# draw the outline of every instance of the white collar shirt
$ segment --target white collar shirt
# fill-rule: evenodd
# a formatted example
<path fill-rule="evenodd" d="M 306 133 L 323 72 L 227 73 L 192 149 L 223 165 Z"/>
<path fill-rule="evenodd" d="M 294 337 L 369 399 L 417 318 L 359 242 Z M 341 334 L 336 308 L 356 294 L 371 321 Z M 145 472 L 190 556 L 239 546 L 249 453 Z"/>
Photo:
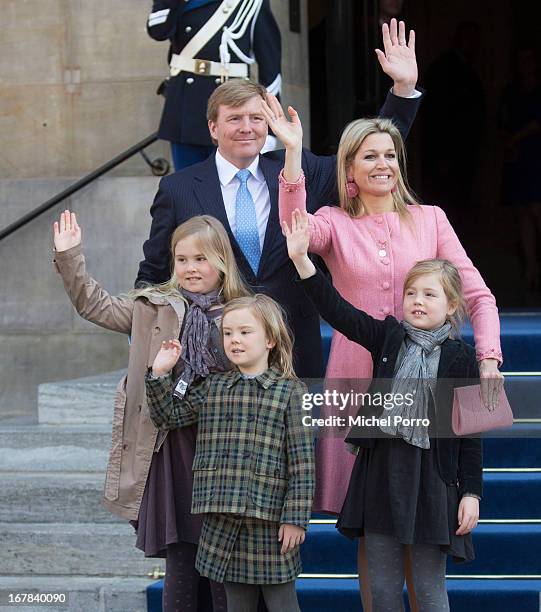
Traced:
<path fill-rule="evenodd" d="M 254 202 L 261 250 L 262 252 L 266 229 L 271 207 L 269 191 L 262 171 L 259 164 L 259 155 L 247 169 L 250 173 L 246 184 Z M 240 182 L 236 176 L 239 169 L 223 157 L 217 149 L 215 158 L 223 200 L 228 220 L 232 233 L 236 236 L 236 197 Z"/>

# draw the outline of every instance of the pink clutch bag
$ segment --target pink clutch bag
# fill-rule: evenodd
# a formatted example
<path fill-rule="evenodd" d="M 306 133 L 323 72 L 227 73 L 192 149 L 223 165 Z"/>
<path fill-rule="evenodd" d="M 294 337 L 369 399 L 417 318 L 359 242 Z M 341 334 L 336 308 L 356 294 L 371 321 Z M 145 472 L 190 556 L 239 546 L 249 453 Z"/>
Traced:
<path fill-rule="evenodd" d="M 454 394 L 452 418 L 452 428 L 455 434 L 459 436 L 484 432 L 501 428 L 511 427 L 513 423 L 513 414 L 503 387 L 501 390 L 498 404 L 493 411 L 489 411 L 483 403 L 480 391 L 480 385 L 472 385 L 474 386 L 458 387 L 454 389 Z"/>

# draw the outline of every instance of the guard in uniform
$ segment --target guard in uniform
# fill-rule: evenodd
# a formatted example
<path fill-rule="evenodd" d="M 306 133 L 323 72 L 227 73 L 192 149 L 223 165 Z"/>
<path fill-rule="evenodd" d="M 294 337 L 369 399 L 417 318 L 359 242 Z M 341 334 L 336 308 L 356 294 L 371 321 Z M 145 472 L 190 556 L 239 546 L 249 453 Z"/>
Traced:
<path fill-rule="evenodd" d="M 168 39 L 171 44 L 169 52 L 170 76 L 167 82 L 165 103 L 158 136 L 171 142 L 173 159 L 176 170 L 204 160 L 214 150 L 207 125 L 206 112 L 208 98 L 218 85 L 229 78 L 249 78 L 249 65 L 257 62 L 259 70 L 259 81 L 271 93 L 279 96 L 281 85 L 281 45 L 280 32 L 270 8 L 269 0 L 154 0 L 152 10 L 148 18 L 147 31 L 152 38 L 159 41 Z M 274 148 L 275 139 L 270 135 L 267 150 Z"/>

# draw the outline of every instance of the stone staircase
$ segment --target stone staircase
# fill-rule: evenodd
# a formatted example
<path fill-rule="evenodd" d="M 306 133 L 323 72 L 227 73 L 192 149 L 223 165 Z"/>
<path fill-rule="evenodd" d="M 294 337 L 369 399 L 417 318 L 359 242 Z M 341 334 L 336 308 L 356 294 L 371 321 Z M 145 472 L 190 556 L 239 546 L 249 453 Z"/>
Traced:
<path fill-rule="evenodd" d="M 0 611 L 14 609 L 7 605 L 9 593 L 34 591 L 44 593 L 57 592 L 68 593 L 67 603 L 62 607 L 46 606 L 48 611 L 59 610 L 74 612 L 147 612 L 146 588 L 150 582 L 149 575 L 157 568 L 164 569 L 161 560 L 145 559 L 143 553 L 135 548 L 135 532 L 127 522 L 109 513 L 100 503 L 110 440 L 110 426 L 115 385 L 124 372 L 118 371 L 106 375 L 39 385 L 39 425 L 0 425 L 0 468 L 2 485 L 0 492 Z M 43 606 L 18 607 L 21 611 L 44 610 Z"/>

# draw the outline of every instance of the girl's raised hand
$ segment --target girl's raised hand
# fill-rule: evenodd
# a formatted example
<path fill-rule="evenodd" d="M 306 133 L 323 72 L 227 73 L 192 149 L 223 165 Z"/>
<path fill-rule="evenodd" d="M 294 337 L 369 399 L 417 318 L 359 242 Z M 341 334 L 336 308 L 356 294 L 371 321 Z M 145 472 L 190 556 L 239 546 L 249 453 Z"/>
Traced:
<path fill-rule="evenodd" d="M 266 100 L 262 100 L 262 112 L 269 126 L 275 134 L 287 149 L 302 149 L 303 130 L 299 116 L 293 107 L 288 106 L 289 121 L 286 116 L 278 100 L 274 95 L 267 93 Z"/>
<path fill-rule="evenodd" d="M 55 222 L 53 226 L 55 248 L 57 252 L 65 251 L 78 245 L 81 243 L 81 237 L 82 233 L 80 228 L 77 223 L 75 213 L 72 213 L 68 210 L 61 213 L 59 222 Z"/>
<path fill-rule="evenodd" d="M 175 339 L 172 339 L 167 341 L 163 341 L 160 349 L 153 363 L 152 372 L 153 376 L 157 377 L 162 376 L 170 372 L 176 364 L 181 355 L 181 345 L 179 341 Z"/>
<path fill-rule="evenodd" d="M 294 261 L 302 259 L 307 256 L 310 236 L 308 215 L 306 211 L 302 211 L 295 209 L 292 214 L 291 223 L 291 230 L 285 220 L 282 224 L 283 233 L 286 238 L 288 254 L 290 258 Z"/>
<path fill-rule="evenodd" d="M 306 211 L 302 211 L 295 209 L 292 214 L 291 225 L 291 230 L 285 220 L 282 223 L 283 234 L 286 238 L 287 243 L 288 255 L 293 262 L 301 279 L 305 279 L 313 276 L 316 272 L 315 266 L 308 256 L 308 249 L 310 236 L 308 215 Z"/>

